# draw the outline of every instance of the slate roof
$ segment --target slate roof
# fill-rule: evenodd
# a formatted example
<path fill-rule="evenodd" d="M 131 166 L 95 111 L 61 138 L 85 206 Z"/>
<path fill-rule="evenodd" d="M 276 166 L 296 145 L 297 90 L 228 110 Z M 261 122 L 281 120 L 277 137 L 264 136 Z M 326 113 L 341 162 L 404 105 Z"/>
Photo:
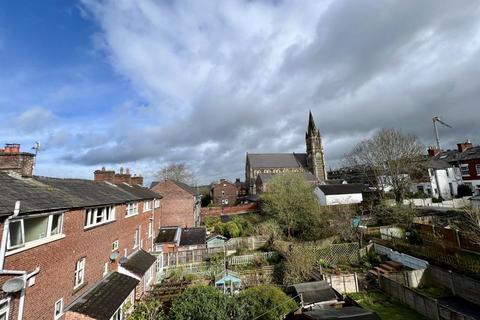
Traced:
<path fill-rule="evenodd" d="M 480 159 L 480 146 L 476 146 L 467 149 L 463 152 L 459 152 L 458 150 L 450 150 L 442 151 L 434 157 L 433 158 L 437 160 L 443 160 L 451 163 L 454 162 L 465 160 Z"/>
<path fill-rule="evenodd" d="M 319 185 L 318 188 L 326 195 L 348 194 L 361 193 L 364 188 L 365 187 L 361 184 L 339 184 L 335 185 Z"/>
<path fill-rule="evenodd" d="M 379 316 L 373 312 L 359 307 L 353 306 L 349 306 L 341 308 L 315 309 L 310 311 L 305 311 L 303 314 L 309 319 L 319 320 L 342 319 L 368 320 L 380 320 Z"/>
<path fill-rule="evenodd" d="M 449 162 L 444 160 L 432 159 L 433 160 L 429 160 L 427 164 L 428 168 L 437 169 L 442 169 L 451 168 L 452 166 Z"/>
<path fill-rule="evenodd" d="M 154 264 L 156 260 L 155 256 L 152 255 L 142 249 L 140 249 L 127 258 L 129 259 L 122 265 L 122 267 L 139 276 L 142 277 L 153 264 Z"/>
<path fill-rule="evenodd" d="M 265 183 L 269 181 L 277 175 L 279 174 L 267 173 L 260 173 L 258 175 L 262 182 Z M 310 172 L 303 172 L 298 174 L 302 175 L 305 180 L 309 182 L 316 182 L 317 180 L 317 178 Z"/>
<path fill-rule="evenodd" d="M 261 154 L 247 153 L 247 160 L 249 163 L 251 168 L 307 168 L 307 153 L 269 153 Z"/>
<path fill-rule="evenodd" d="M 178 228 L 177 227 L 174 227 L 170 228 L 161 228 L 157 237 L 155 241 L 155 243 L 161 243 L 170 242 L 174 242 L 175 240 L 175 236 Z"/>
<path fill-rule="evenodd" d="M 195 196 L 196 195 L 198 195 L 197 188 L 188 185 L 188 184 L 181 182 L 173 180 L 168 180 L 174 183 L 179 187 L 185 191 Z M 159 181 L 153 181 L 150 186 L 150 190 L 158 184 L 163 182 Z"/>
<path fill-rule="evenodd" d="M 139 281 L 131 277 L 121 274 L 117 272 L 113 272 L 98 283 L 90 290 L 73 302 L 67 311 L 72 311 L 100 320 L 109 320 L 110 318 L 134 289 L 138 285 Z"/>
<path fill-rule="evenodd" d="M 127 191 L 115 185 L 105 182 L 97 182 L 89 180 L 75 179 L 65 179 L 41 177 L 35 176 L 31 178 L 24 178 L 3 172 L 0 172 L 0 215 L 9 215 L 13 213 L 14 207 L 16 201 L 21 201 L 20 214 L 69 209 L 87 207 L 110 204 L 117 204 L 135 200 L 151 199 L 159 196 L 151 192 L 141 194 L 137 192 Z"/>
<path fill-rule="evenodd" d="M 204 227 L 193 227 L 191 228 L 182 228 L 181 233 L 179 246 L 191 245 L 195 245 L 206 244 L 206 228 Z"/>
<path fill-rule="evenodd" d="M 135 196 L 146 199 L 151 198 L 161 199 L 162 197 L 161 195 L 147 188 L 137 185 L 131 185 L 123 183 L 121 184 L 117 184 L 118 187 L 125 191 L 135 195 Z"/>
<path fill-rule="evenodd" d="M 303 301 L 304 305 L 308 305 L 320 302 L 326 301 L 337 300 L 338 298 L 335 292 L 329 285 L 326 281 L 316 281 L 314 282 L 301 283 L 292 285 L 296 295 L 301 294 Z"/>

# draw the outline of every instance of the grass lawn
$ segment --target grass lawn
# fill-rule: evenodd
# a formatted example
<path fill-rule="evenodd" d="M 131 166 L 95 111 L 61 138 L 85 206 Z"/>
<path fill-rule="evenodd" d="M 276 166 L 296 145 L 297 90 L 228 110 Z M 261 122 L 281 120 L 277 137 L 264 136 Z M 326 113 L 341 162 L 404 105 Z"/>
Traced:
<path fill-rule="evenodd" d="M 401 320 L 405 319 L 414 320 L 422 320 L 427 319 L 418 313 L 404 305 L 399 302 L 391 300 L 385 295 L 379 291 L 370 291 L 368 292 L 352 293 L 348 295 L 355 300 L 359 304 L 366 309 L 376 312 L 382 320 Z"/>

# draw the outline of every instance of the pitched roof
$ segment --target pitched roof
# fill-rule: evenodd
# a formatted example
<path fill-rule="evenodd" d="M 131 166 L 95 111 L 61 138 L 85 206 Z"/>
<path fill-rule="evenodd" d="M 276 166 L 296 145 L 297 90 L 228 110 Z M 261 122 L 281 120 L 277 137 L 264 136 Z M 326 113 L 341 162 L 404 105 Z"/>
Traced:
<path fill-rule="evenodd" d="M 326 281 L 316 281 L 314 282 L 300 283 L 292 285 L 295 291 L 295 295 L 301 294 L 302 299 L 304 304 L 307 305 L 325 301 L 337 300 L 338 298 L 335 292 Z"/>
<path fill-rule="evenodd" d="M 174 180 L 167 180 L 172 182 L 185 191 L 195 196 L 196 195 L 198 195 L 197 188 L 188 185 L 188 184 Z M 150 189 L 154 188 L 157 184 L 162 183 L 164 182 L 162 181 L 153 181 L 150 185 Z"/>
<path fill-rule="evenodd" d="M 139 276 L 143 276 L 151 266 L 156 262 L 156 257 L 148 253 L 142 249 L 140 249 L 132 254 L 122 266 L 122 267 Z"/>
<path fill-rule="evenodd" d="M 119 184 L 117 184 L 118 187 L 125 191 L 135 195 L 135 196 L 146 199 L 151 198 L 161 199 L 162 197 L 161 195 L 147 188 L 143 187 L 139 185 L 131 185 L 123 183 Z"/>
<path fill-rule="evenodd" d="M 24 178 L 4 172 L 0 172 L 0 215 L 9 215 L 13 213 L 14 207 L 16 201 L 21 201 L 20 214 L 69 209 L 111 204 L 117 204 L 135 200 L 152 199 L 154 194 L 140 194 L 131 190 L 128 191 L 107 182 L 97 182 L 89 180 L 75 179 L 65 179 L 41 177 L 35 176 L 31 178 Z"/>
<path fill-rule="evenodd" d="M 366 320 L 381 320 L 374 312 L 359 307 L 353 306 L 346 306 L 348 307 L 338 308 L 316 309 L 304 312 L 304 314 L 308 319 L 321 320 L 345 319 Z"/>
<path fill-rule="evenodd" d="M 443 160 L 449 162 L 455 162 L 459 161 L 466 160 L 480 159 L 480 146 L 476 146 L 467 149 L 463 152 L 459 152 L 458 150 L 450 150 L 442 151 L 434 157 L 432 158 L 438 160 Z"/>
<path fill-rule="evenodd" d="M 271 153 L 261 154 L 247 153 L 247 159 L 251 168 L 307 168 L 307 157 L 306 153 Z"/>
<path fill-rule="evenodd" d="M 205 244 L 206 242 L 206 228 L 204 227 L 194 227 L 190 228 L 182 228 L 180 237 L 180 241 L 179 245 L 181 246 L 188 245 L 194 245 Z"/>
<path fill-rule="evenodd" d="M 452 167 L 453 166 L 446 161 L 444 160 L 432 159 L 428 161 L 427 166 L 428 168 L 435 169 L 444 169 Z"/>
<path fill-rule="evenodd" d="M 279 174 L 267 173 L 262 173 L 258 174 L 259 179 L 264 183 L 265 183 L 269 181 Z M 309 182 L 316 182 L 317 180 L 317 178 L 311 172 L 307 171 L 308 172 L 302 172 L 297 174 L 301 175 L 304 179 L 305 180 Z"/>
<path fill-rule="evenodd" d="M 326 195 L 347 194 L 361 193 L 364 188 L 365 188 L 364 185 L 360 184 L 338 184 L 334 185 L 319 185 L 318 188 Z"/>
<path fill-rule="evenodd" d="M 176 227 L 169 227 L 165 228 L 161 228 L 157 237 L 155 241 L 155 243 L 158 243 L 175 242 L 175 236 L 178 228 Z"/>
<path fill-rule="evenodd" d="M 100 320 L 109 320 L 110 318 L 121 305 L 138 284 L 138 280 L 123 274 L 117 272 L 113 272 L 94 286 L 93 288 L 77 299 L 72 304 L 67 310 L 75 312 Z"/>

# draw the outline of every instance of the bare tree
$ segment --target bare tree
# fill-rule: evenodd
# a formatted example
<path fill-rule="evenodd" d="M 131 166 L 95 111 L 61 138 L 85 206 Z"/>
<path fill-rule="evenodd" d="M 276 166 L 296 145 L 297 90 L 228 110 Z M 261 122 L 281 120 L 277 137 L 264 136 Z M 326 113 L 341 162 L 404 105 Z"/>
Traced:
<path fill-rule="evenodd" d="M 364 140 L 355 146 L 351 152 L 347 155 L 347 161 L 350 165 L 369 170 L 373 179 L 372 184 L 380 191 L 385 191 L 385 188 L 390 188 L 394 195 L 397 203 L 401 203 L 408 188 L 410 181 L 409 174 L 415 171 L 423 152 L 424 148 L 415 135 L 403 133 L 394 129 L 381 129 L 372 138 Z"/>
<path fill-rule="evenodd" d="M 155 173 L 155 178 L 162 181 L 167 180 L 172 180 L 185 183 L 190 184 L 194 182 L 194 175 L 187 166 L 186 163 L 173 163 L 165 167 Z"/>

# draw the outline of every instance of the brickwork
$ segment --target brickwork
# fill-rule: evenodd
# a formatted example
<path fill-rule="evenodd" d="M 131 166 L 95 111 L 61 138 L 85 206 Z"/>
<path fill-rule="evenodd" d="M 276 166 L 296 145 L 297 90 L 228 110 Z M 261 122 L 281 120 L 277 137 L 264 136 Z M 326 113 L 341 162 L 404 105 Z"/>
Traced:
<path fill-rule="evenodd" d="M 0 171 L 12 171 L 17 173 L 23 176 L 28 177 L 32 176 L 33 172 L 33 168 L 35 156 L 34 154 L 21 152 L 19 153 L 8 153 L 0 152 Z"/>
<path fill-rule="evenodd" d="M 160 227 L 160 212 L 158 208 L 143 213 L 143 202 L 138 202 L 139 212 L 136 216 L 126 217 L 126 205 L 120 205 L 115 207 L 116 221 L 89 229 L 84 230 L 85 210 L 68 211 L 64 215 L 64 238 L 7 256 L 5 262 L 5 269 L 33 271 L 36 267 L 40 267 L 40 273 L 36 276 L 34 285 L 26 288 L 24 319 L 53 319 L 54 303 L 62 297 L 64 301 L 65 308 L 78 297 L 84 293 L 103 277 L 104 265 L 108 261 L 110 271 L 117 270 L 117 262 L 110 262 L 109 257 L 112 252 L 112 242 L 119 239 L 119 249 L 120 257 L 124 255 L 127 248 L 127 255 L 134 251 L 133 245 L 135 230 L 140 229 L 140 243 L 145 250 L 150 251 L 153 238 L 148 238 L 148 227 L 150 219 L 154 216 L 154 228 L 155 234 Z M 85 285 L 78 290 L 74 290 L 74 275 L 76 263 L 82 257 L 86 257 L 85 276 Z M 89 319 L 75 317 L 69 315 L 68 319 Z M 12 304 L 16 305 L 18 299 L 13 299 Z"/>
<path fill-rule="evenodd" d="M 222 179 L 217 183 L 212 184 L 211 189 L 211 196 L 214 204 L 218 205 L 222 205 L 222 200 L 224 205 L 229 206 L 233 206 L 237 203 L 238 192 L 237 187 L 232 183 L 228 181 Z"/>
<path fill-rule="evenodd" d="M 162 227 L 174 226 L 191 227 L 195 226 L 195 221 L 194 219 L 196 207 L 195 203 L 194 196 L 180 187 L 172 181 L 168 180 L 167 181 L 161 182 L 155 185 L 151 190 L 158 193 L 163 197 L 161 202 L 162 222 Z"/>

